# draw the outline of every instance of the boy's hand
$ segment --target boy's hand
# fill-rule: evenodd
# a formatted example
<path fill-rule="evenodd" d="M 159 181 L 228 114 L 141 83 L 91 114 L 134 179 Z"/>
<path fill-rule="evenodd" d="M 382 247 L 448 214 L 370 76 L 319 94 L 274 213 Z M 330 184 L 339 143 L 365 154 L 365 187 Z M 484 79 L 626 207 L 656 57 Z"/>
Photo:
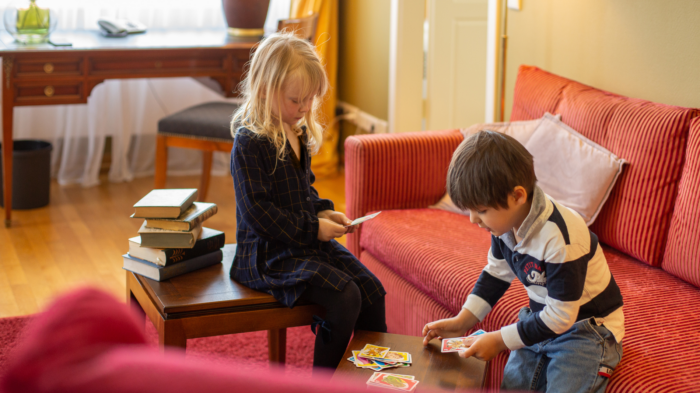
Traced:
<path fill-rule="evenodd" d="M 442 339 L 444 337 L 461 337 L 467 329 L 464 329 L 462 322 L 458 317 L 454 317 L 427 323 L 423 329 L 422 334 L 424 336 L 423 345 L 427 345 L 434 338 Z"/>
<path fill-rule="evenodd" d="M 467 309 L 463 308 L 458 315 L 452 318 L 444 319 L 432 322 L 426 324 L 422 332 L 424 339 L 423 344 L 428 345 L 429 341 L 435 338 L 441 339 L 444 337 L 460 337 L 480 321 Z"/>
<path fill-rule="evenodd" d="M 494 331 L 477 336 L 472 344 L 468 349 L 459 352 L 459 356 L 465 358 L 473 356 L 480 360 L 489 361 L 495 357 L 501 352 L 508 349 L 503 339 L 500 331 Z"/>
<path fill-rule="evenodd" d="M 346 228 L 328 219 L 324 218 L 319 218 L 319 228 L 317 237 L 320 241 L 327 242 L 335 238 L 342 237 L 346 232 Z"/>
<path fill-rule="evenodd" d="M 353 222 L 348 219 L 344 213 L 332 210 L 325 210 L 318 213 L 317 217 L 330 220 L 336 223 L 344 226 L 349 224 Z M 346 232 L 344 233 L 352 233 L 355 231 L 355 227 L 348 227 L 350 228 L 345 228 Z"/>

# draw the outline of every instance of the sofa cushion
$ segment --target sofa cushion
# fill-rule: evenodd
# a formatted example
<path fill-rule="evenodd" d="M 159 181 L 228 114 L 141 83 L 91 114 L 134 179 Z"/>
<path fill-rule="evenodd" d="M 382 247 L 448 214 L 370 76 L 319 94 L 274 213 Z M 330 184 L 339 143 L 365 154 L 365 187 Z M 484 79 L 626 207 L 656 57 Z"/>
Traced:
<path fill-rule="evenodd" d="M 662 259 L 676 193 L 684 158 L 686 139 L 691 119 L 699 114 L 697 110 L 654 103 L 649 101 L 629 98 L 602 91 L 552 74 L 534 67 L 521 66 L 518 77 L 511 120 L 525 120 L 541 116 L 546 112 L 562 114 L 562 121 L 587 137 L 629 162 L 611 193 L 598 218 L 591 228 L 599 237 L 600 241 L 612 246 L 650 265 L 659 266 Z"/>
<path fill-rule="evenodd" d="M 679 189 L 668 236 L 665 256 L 661 267 L 666 271 L 700 288 L 700 254 L 696 248 L 700 243 L 700 199 L 698 195 L 700 191 L 700 118 L 696 118 L 691 125 L 686 153 L 686 160 L 680 182 Z"/>
<path fill-rule="evenodd" d="M 541 117 L 547 112 L 555 114 L 557 106 L 561 98 L 561 92 L 570 80 L 547 72 L 532 66 L 521 65 L 519 69 L 514 91 L 513 104 L 510 121 L 533 120 Z"/>
<path fill-rule="evenodd" d="M 491 242 L 490 233 L 471 223 L 469 217 L 437 209 L 384 210 L 381 215 L 372 220 L 365 222 L 360 241 L 361 247 L 367 251 L 427 295 L 453 312 L 458 311 L 461 307 L 487 261 L 486 254 Z"/>
<path fill-rule="evenodd" d="M 366 222 L 360 242 L 365 249 L 361 257 L 381 280 L 388 279 L 393 289 L 400 288 L 403 292 L 392 296 L 411 295 L 421 310 L 401 313 L 412 319 L 409 325 L 415 330 L 424 322 L 415 319 L 424 314 L 442 316 L 444 307 L 456 315 L 485 265 L 490 235 L 485 231 L 470 223 L 467 217 L 434 209 L 384 211 L 377 219 Z M 611 271 L 623 294 L 626 331 L 623 359 L 610 382 L 607 392 L 640 391 L 691 391 L 700 385 L 700 352 L 697 347 L 700 337 L 696 322 L 700 320 L 700 290 L 657 268 L 647 266 L 615 249 L 605 246 L 604 251 Z M 516 322 L 518 309 L 528 304 L 527 295 L 522 284 L 515 282 L 478 327 L 488 331 L 494 331 L 505 325 Z M 398 276 L 437 302 L 437 307 L 401 282 Z M 402 326 L 402 321 L 388 321 L 388 326 Z M 400 333 L 417 335 L 421 333 L 408 331 Z M 388 311 L 392 319 L 401 317 Z M 385 274 L 388 268 L 396 275 Z M 377 269 L 379 262 L 387 268 Z M 669 373 L 669 378 L 660 378 Z M 498 381 L 488 378 L 497 385 Z"/>
<path fill-rule="evenodd" d="M 671 392 L 696 391 L 700 385 L 700 351 L 697 346 L 700 341 L 700 331 L 697 326 L 700 319 L 700 291 L 691 285 L 656 268 L 643 265 L 626 255 L 612 248 L 603 247 L 611 271 L 623 295 L 626 333 L 623 343 L 623 358 L 605 392 L 653 391 L 657 392 L 666 391 Z"/>

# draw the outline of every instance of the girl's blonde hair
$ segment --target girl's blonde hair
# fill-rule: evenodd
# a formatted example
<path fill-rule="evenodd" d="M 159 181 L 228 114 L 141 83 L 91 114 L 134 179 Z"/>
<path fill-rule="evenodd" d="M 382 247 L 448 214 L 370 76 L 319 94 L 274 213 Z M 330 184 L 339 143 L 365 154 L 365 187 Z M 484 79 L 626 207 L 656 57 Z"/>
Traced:
<path fill-rule="evenodd" d="M 267 137 L 276 147 L 278 159 L 284 160 L 287 137 L 280 118 L 275 118 L 272 113 L 272 100 L 275 96 L 281 109 L 281 93 L 285 83 L 294 78 L 299 78 L 301 99 L 314 94 L 311 108 L 302 119 L 297 132 L 301 132 L 301 126 L 306 126 L 307 146 L 312 153 L 316 153 L 322 142 L 323 131 L 318 119 L 320 103 L 330 86 L 323 66 L 320 59 L 311 43 L 296 36 L 292 33 L 283 32 L 270 35 L 258 46 L 249 64 L 249 68 L 240 88 L 243 102 L 234 114 L 231 124 L 231 134 L 235 137 L 238 127 L 246 127 L 258 135 Z"/>

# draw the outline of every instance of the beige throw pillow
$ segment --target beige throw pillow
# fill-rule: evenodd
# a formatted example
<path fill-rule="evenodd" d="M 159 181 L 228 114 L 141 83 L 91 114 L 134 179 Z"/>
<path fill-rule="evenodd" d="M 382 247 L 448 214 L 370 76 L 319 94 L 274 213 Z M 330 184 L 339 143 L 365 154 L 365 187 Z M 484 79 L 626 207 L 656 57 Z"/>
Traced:
<path fill-rule="evenodd" d="M 466 139 L 468 137 L 482 130 L 489 130 L 507 134 L 517 140 L 524 146 L 542 120 L 541 118 L 535 120 L 511 122 L 489 123 L 484 123 L 476 124 L 464 129 L 460 130 Z M 447 193 L 435 204 L 428 207 L 439 209 L 469 216 L 469 211 L 459 209 L 453 202 Z M 562 115 L 557 115 L 559 119 Z"/>
<path fill-rule="evenodd" d="M 490 130 L 506 134 L 517 140 L 522 144 L 525 145 L 535 130 L 542 120 L 542 118 L 533 120 L 523 121 L 492 123 L 484 123 L 476 124 L 464 129 L 460 130 L 466 139 L 468 137 L 482 130 Z M 561 119 L 561 115 L 556 115 L 557 119 Z"/>
<path fill-rule="evenodd" d="M 590 227 L 597 217 L 622 171 L 625 160 L 580 134 L 547 112 L 524 145 L 534 158 L 535 172 L 541 189 L 561 204 L 578 212 Z"/>

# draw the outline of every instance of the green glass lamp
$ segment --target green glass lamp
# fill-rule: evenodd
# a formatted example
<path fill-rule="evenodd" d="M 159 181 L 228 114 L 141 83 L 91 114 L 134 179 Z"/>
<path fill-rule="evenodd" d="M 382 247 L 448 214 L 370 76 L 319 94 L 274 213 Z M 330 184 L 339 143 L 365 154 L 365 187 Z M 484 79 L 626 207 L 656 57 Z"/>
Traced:
<path fill-rule="evenodd" d="M 20 43 L 25 44 L 33 44 L 42 43 L 48 41 L 49 35 L 57 26 L 57 17 L 56 12 L 44 6 L 42 0 L 17 0 L 10 4 L 6 9 L 4 13 L 4 21 L 6 30 Z"/>

